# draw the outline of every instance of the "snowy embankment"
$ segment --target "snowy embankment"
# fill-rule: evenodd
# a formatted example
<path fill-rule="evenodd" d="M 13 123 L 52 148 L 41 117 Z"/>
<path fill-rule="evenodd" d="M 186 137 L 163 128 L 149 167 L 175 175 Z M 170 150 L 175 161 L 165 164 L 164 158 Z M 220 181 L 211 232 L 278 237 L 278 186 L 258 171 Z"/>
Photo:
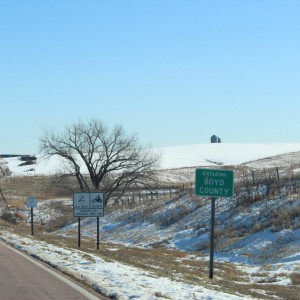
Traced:
<path fill-rule="evenodd" d="M 96 255 L 79 250 L 60 247 L 27 237 L 22 237 L 7 231 L 2 231 L 0 237 L 8 243 L 19 249 L 28 253 L 85 282 L 102 293 L 116 299 L 131 299 L 150 300 L 171 299 L 175 300 L 188 299 L 200 300 L 239 299 L 255 299 L 247 296 L 234 295 L 205 288 L 200 285 L 189 284 L 158 276 L 154 273 L 117 262 L 105 260 Z M 218 240 L 218 244 L 227 243 L 226 247 L 221 250 L 216 249 L 215 256 L 215 261 L 221 264 L 232 263 L 244 272 L 244 276 L 248 276 L 248 282 L 254 284 L 262 280 L 287 288 L 291 283 L 290 274 L 300 272 L 300 229 L 294 230 L 290 229 L 276 230 L 264 225 L 266 215 L 270 212 L 264 201 L 255 203 L 246 212 L 242 211 L 234 213 L 234 202 L 229 199 L 218 199 L 216 207 L 216 230 L 229 228 L 232 232 L 232 236 L 236 236 L 235 231 L 248 230 L 245 234 L 237 240 L 233 238 L 231 242 L 228 236 Z M 143 248 L 149 248 L 153 245 L 159 243 L 167 248 L 185 251 L 187 256 L 182 260 L 182 265 L 188 261 L 202 260 L 208 263 L 207 243 L 209 239 L 210 207 L 209 202 L 205 204 L 184 197 L 162 203 L 153 203 L 154 207 L 159 204 L 159 209 L 153 209 L 154 213 L 145 214 L 149 209 L 149 205 L 134 209 L 125 209 L 113 212 L 100 219 L 100 242 L 109 245 L 107 251 L 115 252 L 125 246 Z M 85 218 L 81 224 L 83 237 L 96 238 L 96 218 Z M 60 229 L 56 234 L 76 238 L 77 223 Z M 280 202 L 271 199 L 269 206 L 278 209 L 284 204 L 284 200 Z M 290 207 L 300 206 L 298 199 L 288 200 Z M 37 212 L 43 216 L 43 204 L 39 204 Z M 258 232 L 254 228 L 258 225 L 265 228 Z M 190 250 L 195 251 L 200 250 L 202 254 L 198 256 L 192 251 L 189 255 Z M 216 269 L 216 276 L 220 273 Z M 261 284 L 260 291 L 264 290 Z M 295 228 L 300 225 L 294 224 Z M 229 213 L 232 217 L 228 218 Z"/>
<path fill-rule="evenodd" d="M 83 280 L 89 285 L 103 294 L 115 299 L 123 300 L 128 299 L 153 300 L 166 299 L 180 300 L 184 299 L 205 300 L 220 300 L 227 299 L 231 300 L 246 299 L 252 299 L 248 297 L 241 297 L 228 294 L 207 289 L 197 285 L 185 284 L 181 282 L 173 281 L 167 278 L 158 277 L 148 272 L 116 262 L 108 262 L 95 255 L 85 253 L 78 250 L 61 248 L 44 242 L 40 242 L 13 234 L 6 232 L 2 232 L 0 237 L 15 247 L 45 262 L 50 264 L 60 270 L 82 281 Z"/>
<path fill-rule="evenodd" d="M 261 278 L 286 289 L 291 285 L 290 275 L 300 273 L 300 240 L 299 217 L 292 220 L 288 219 L 290 227 L 276 228 L 266 221 L 271 219 L 270 213 L 272 208 L 275 223 L 277 213 L 287 205 L 292 209 L 299 207 L 299 199 L 269 200 L 254 203 L 245 210 L 236 211 L 233 199 L 218 199 L 216 209 L 216 229 L 225 231 L 227 236 L 218 240 L 221 249 L 216 249 L 215 260 L 220 263 L 232 263 L 246 274 L 249 283 L 258 283 Z M 0 237 L 20 249 L 84 281 L 105 294 L 118 299 L 138 299 L 142 300 L 171 299 L 175 300 L 190 299 L 194 300 L 207 299 L 253 299 L 246 296 L 238 296 L 207 289 L 199 285 L 193 285 L 171 280 L 146 271 L 117 262 L 103 260 L 99 256 L 72 249 L 64 248 L 22 237 L 7 231 L 2 231 Z M 181 251 L 201 251 L 204 255 L 195 259 L 208 261 L 207 245 L 209 238 L 210 204 L 184 197 L 165 202 L 147 214 L 150 206 L 146 203 L 142 207 L 113 212 L 100 219 L 100 241 L 104 243 L 133 247 L 150 248 L 156 243 L 170 249 L 177 249 Z M 212 144 L 172 147 L 157 149 L 162 155 L 161 168 L 165 169 L 227 165 L 237 165 L 273 156 L 300 151 L 300 144 Z M 48 175 L 56 172 L 61 162 L 54 157 L 48 161 L 39 158 L 34 166 L 19 166 L 20 162 L 17 157 L 4 160 L 14 175 Z M 87 218 L 81 221 L 82 236 L 96 237 L 96 218 Z M 61 229 L 57 234 L 69 236 L 76 235 L 77 223 Z M 43 209 L 43 204 L 39 202 L 39 206 L 35 211 L 37 220 L 46 221 Z M 264 299 L 263 283 L 260 288 Z M 262 163 L 254 162 L 257 166 Z"/>

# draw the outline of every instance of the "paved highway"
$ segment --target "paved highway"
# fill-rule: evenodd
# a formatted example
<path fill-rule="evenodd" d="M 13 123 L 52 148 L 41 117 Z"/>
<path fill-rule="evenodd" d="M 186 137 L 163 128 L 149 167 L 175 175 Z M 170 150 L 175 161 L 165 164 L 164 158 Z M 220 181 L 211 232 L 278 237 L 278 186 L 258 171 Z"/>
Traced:
<path fill-rule="evenodd" d="M 61 300 L 85 300 L 108 299 L 89 292 L 74 282 L 70 280 L 26 255 L 0 242 L 0 299 L 7 300 L 46 300 L 50 299 Z"/>

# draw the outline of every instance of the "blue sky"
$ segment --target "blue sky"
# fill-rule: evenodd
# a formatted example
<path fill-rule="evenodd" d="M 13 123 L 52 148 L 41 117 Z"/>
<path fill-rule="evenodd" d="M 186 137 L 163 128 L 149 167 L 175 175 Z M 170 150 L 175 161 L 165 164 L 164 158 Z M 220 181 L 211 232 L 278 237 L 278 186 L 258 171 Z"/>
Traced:
<path fill-rule="evenodd" d="M 155 147 L 207 143 L 213 133 L 220 136 L 224 142 L 245 143 L 277 142 L 282 143 L 300 142 L 300 17 L 300 1 L 284 0 L 122 0 L 47 0 L 18 0 L 8 1 L 0 0 L 0 112 L 0 153 L 38 153 L 39 139 L 46 127 L 61 131 L 64 126 L 79 120 L 100 119 L 109 126 L 121 123 L 129 134 L 136 133 L 141 143 Z"/>

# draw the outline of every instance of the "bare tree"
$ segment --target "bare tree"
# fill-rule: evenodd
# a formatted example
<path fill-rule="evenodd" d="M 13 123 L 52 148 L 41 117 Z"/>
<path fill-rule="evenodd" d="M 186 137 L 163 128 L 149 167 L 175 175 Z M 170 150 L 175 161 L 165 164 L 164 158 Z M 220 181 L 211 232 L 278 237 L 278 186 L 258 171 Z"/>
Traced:
<path fill-rule="evenodd" d="M 145 148 L 139 145 L 135 135 L 127 136 L 121 126 L 116 126 L 110 130 L 100 121 L 93 119 L 86 123 L 78 122 L 66 127 L 62 133 L 56 133 L 52 130 L 45 130 L 43 136 L 40 140 L 40 147 L 41 151 L 46 157 L 57 156 L 61 157 L 67 163 L 64 167 L 64 174 L 76 177 L 80 190 L 83 191 L 100 190 L 106 193 L 106 201 L 113 196 L 116 197 L 121 197 L 127 189 L 135 185 L 143 185 L 149 183 L 154 174 L 154 169 L 158 167 L 159 155 L 155 153 L 149 148 Z"/>

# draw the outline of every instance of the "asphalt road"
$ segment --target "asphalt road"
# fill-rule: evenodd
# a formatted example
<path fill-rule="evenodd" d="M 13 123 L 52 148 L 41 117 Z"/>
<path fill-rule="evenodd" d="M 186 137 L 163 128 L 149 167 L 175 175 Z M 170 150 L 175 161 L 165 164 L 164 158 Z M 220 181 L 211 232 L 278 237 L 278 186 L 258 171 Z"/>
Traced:
<path fill-rule="evenodd" d="M 104 297 L 94 295 L 76 283 L 40 263 L 26 255 L 0 242 L 0 299 L 7 300 L 46 300 L 50 299 L 61 300 L 85 300 L 108 299 Z"/>

